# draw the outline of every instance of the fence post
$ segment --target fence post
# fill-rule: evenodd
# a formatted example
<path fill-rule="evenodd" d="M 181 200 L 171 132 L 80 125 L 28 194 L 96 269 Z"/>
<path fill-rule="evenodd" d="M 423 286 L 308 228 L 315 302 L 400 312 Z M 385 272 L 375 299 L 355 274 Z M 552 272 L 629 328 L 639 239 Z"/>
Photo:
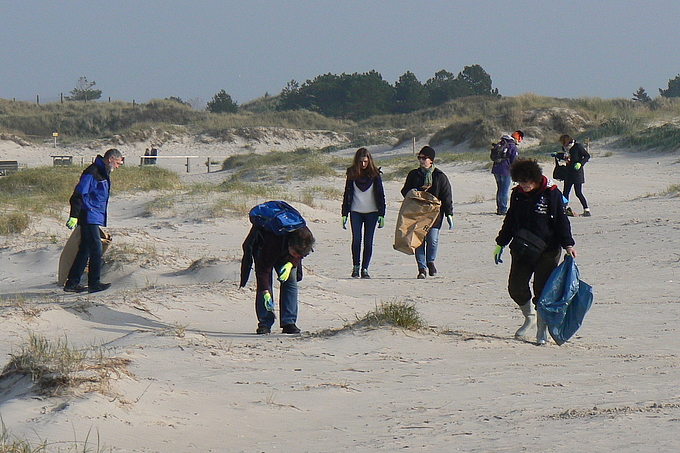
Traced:
<path fill-rule="evenodd" d="M 191 158 L 187 157 L 186 168 L 187 166 L 187 173 L 190 173 L 190 159 Z"/>
<path fill-rule="evenodd" d="M 36 95 L 36 104 L 39 105 L 40 105 L 39 96 L 40 95 Z"/>

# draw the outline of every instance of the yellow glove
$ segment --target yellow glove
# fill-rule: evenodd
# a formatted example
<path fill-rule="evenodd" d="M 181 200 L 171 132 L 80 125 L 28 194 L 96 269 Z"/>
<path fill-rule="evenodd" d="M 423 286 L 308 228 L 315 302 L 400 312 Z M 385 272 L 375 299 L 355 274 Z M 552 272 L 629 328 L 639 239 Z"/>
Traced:
<path fill-rule="evenodd" d="M 503 262 L 501 258 L 503 251 L 504 247 L 499 245 L 496 245 L 494 249 L 494 261 L 496 265 Z"/>
<path fill-rule="evenodd" d="M 347 229 L 346 225 L 347 223 L 347 216 L 342 216 L 342 225 L 343 229 Z"/>
<path fill-rule="evenodd" d="M 281 283 L 287 281 L 290 276 L 293 265 L 291 262 L 288 262 L 282 266 L 279 271 L 279 275 L 278 279 Z"/>
<path fill-rule="evenodd" d="M 271 294 L 268 290 L 265 290 L 263 296 L 265 309 L 270 312 L 274 310 L 274 305 Z"/>
<path fill-rule="evenodd" d="M 70 217 L 67 222 L 66 224 L 67 228 L 72 229 L 74 229 L 78 222 L 78 219 L 75 217 Z"/>
<path fill-rule="evenodd" d="M 384 216 L 379 216 L 378 219 L 378 228 L 383 228 L 385 224 Z"/>
<path fill-rule="evenodd" d="M 582 164 L 578 162 L 574 165 L 574 170 L 578 171 L 582 166 Z"/>

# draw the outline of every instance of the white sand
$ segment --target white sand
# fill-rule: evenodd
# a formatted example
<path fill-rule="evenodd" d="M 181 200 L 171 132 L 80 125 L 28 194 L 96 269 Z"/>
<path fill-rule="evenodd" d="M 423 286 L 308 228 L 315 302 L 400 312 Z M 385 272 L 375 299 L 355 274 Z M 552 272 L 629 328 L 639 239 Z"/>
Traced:
<path fill-rule="evenodd" d="M 571 219 L 582 279 L 594 286 L 595 302 L 581 329 L 568 344 L 540 346 L 512 339 L 522 317 L 505 291 L 510 259 L 496 267 L 491 256 L 501 218 L 495 215 L 493 176 L 472 166 L 441 166 L 452 181 L 456 203 L 455 229 L 441 232 L 437 277 L 417 281 L 415 259 L 391 250 L 402 181 L 386 182 L 388 209 L 385 228 L 377 233 L 370 280 L 351 280 L 350 233 L 340 228 L 340 200 L 318 200 L 313 208 L 297 203 L 318 240 L 316 251 L 304 261 L 306 275 L 300 286 L 300 336 L 255 336 L 254 276 L 246 289 L 237 289 L 241 243 L 249 228 L 246 217 L 207 218 L 200 199 L 187 197 L 152 218 L 139 215 L 155 194 L 117 195 L 111 201 L 109 230 L 114 237 L 113 249 L 124 246 L 145 252 L 141 262 L 118 262 L 104 274 L 114 287 L 97 295 L 67 295 L 55 286 L 58 256 L 69 232 L 63 225 L 68 213 L 65 199 L 63 219 L 44 218 L 19 238 L 7 238 L 0 244 L 3 357 L 18 350 L 31 332 L 81 345 L 105 343 L 115 355 L 130 359 L 133 377 L 114 378 L 109 395 L 87 394 L 65 398 L 45 398 L 34 395 L 25 381 L 0 385 L 0 416 L 14 435 L 47 441 L 65 449 L 86 438 L 119 452 L 257 452 L 426 451 L 655 452 L 680 450 L 680 328 L 680 199 L 658 195 L 680 180 L 678 155 L 652 155 L 593 147 L 584 188 L 594 217 Z M 313 335 L 328 329 L 336 329 L 374 309 L 378 302 L 395 300 L 414 303 L 430 327 L 418 333 L 389 328 L 353 331 L 330 336 Z M 48 148 L 25 149 L 3 142 L 0 159 L 24 155 L 30 162 L 51 162 Z M 222 173 L 204 174 L 203 169 L 184 178 L 220 181 Z M 342 187 L 341 177 L 320 179 L 312 184 Z M 215 148 L 176 150 L 208 156 L 223 151 Z M 144 146 L 126 153 L 138 157 Z"/>

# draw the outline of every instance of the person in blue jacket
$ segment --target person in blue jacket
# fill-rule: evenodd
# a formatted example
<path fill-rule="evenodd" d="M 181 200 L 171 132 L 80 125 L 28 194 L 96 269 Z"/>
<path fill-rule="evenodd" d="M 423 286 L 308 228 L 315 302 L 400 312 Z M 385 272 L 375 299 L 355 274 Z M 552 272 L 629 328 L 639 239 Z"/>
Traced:
<path fill-rule="evenodd" d="M 116 149 L 108 149 L 102 158 L 99 154 L 92 164 L 84 170 L 76 187 L 70 199 L 70 217 L 65 225 L 72 230 L 76 225 L 80 225 L 81 239 L 76 257 L 71 267 L 63 291 L 80 293 L 86 290 L 91 293 L 102 291 L 110 288 L 110 283 L 101 283 L 102 253 L 102 243 L 98 227 L 107 225 L 107 211 L 111 184 L 110 179 L 110 173 L 121 165 L 124 159 L 122 153 Z M 88 281 L 87 288 L 80 284 L 81 277 L 89 262 Z"/>
<path fill-rule="evenodd" d="M 536 336 L 537 344 L 545 344 L 548 340 L 546 324 L 536 315 L 535 306 L 551 273 L 557 266 L 563 249 L 571 256 L 575 258 L 577 254 L 569 220 L 567 216 L 562 194 L 553 181 L 544 176 L 540 167 L 536 160 L 526 160 L 518 159 L 510 168 L 512 179 L 519 184 L 512 190 L 509 208 L 497 237 L 494 252 L 494 259 L 496 264 L 502 263 L 501 257 L 504 247 L 509 244 L 512 258 L 508 284 L 509 295 L 521 310 L 525 318 L 524 323 L 515 334 L 515 338 L 522 339 L 527 337 L 532 328 L 538 326 Z M 522 254 L 520 235 L 526 237 L 526 230 L 530 233 L 534 243 L 540 245 L 538 254 L 534 259 Z M 529 282 L 533 275 L 533 299 Z"/>
<path fill-rule="evenodd" d="M 522 142 L 524 135 L 523 131 L 518 130 L 509 135 L 504 135 L 500 138 L 502 143 L 506 148 L 505 158 L 499 163 L 494 162 L 491 171 L 494 176 L 497 185 L 496 204 L 497 208 L 496 215 L 505 215 L 507 211 L 511 184 L 510 166 L 514 162 L 518 155 L 518 150 L 517 145 Z"/>
<path fill-rule="evenodd" d="M 380 173 L 380 169 L 376 166 L 370 153 L 366 148 L 362 147 L 357 150 L 354 157 L 352 166 L 347 169 L 347 175 L 341 211 L 343 229 L 345 229 L 349 214 L 352 237 L 351 247 L 353 266 L 351 277 L 366 279 L 370 278 L 368 270 L 372 256 L 374 235 L 376 227 L 383 228 L 386 208 L 384 189 Z M 362 235 L 363 237 L 363 254 L 362 251 Z"/>

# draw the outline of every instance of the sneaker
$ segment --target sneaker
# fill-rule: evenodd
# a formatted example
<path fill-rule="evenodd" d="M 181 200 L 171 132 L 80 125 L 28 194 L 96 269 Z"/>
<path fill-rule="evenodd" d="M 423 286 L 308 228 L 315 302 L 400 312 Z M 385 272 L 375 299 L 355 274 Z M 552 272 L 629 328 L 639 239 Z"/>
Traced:
<path fill-rule="evenodd" d="M 429 275 L 431 276 L 435 276 L 437 274 L 437 270 L 434 264 L 434 262 L 429 262 L 431 263 L 427 263 L 427 267 L 429 271 Z"/>
<path fill-rule="evenodd" d="M 351 276 L 353 278 L 359 278 L 360 276 L 359 269 L 360 269 L 358 265 L 354 265 L 356 266 L 353 266 L 353 270 Z"/>
<path fill-rule="evenodd" d="M 566 210 L 566 215 L 568 216 L 572 216 L 573 218 L 574 214 L 574 213 L 572 209 L 570 208 L 572 207 L 567 207 Z"/>
<path fill-rule="evenodd" d="M 362 269 L 361 272 L 361 278 L 364 279 L 369 279 L 371 278 L 367 270 L 368 269 Z"/>
<path fill-rule="evenodd" d="M 266 334 L 270 334 L 271 332 L 271 328 L 267 326 L 258 326 L 257 331 L 256 329 L 256 334 L 261 335 Z"/>
<path fill-rule="evenodd" d="M 287 334 L 298 334 L 302 331 L 294 324 L 288 324 L 283 326 L 282 327 L 282 333 Z"/>
<path fill-rule="evenodd" d="M 586 208 L 583 213 L 584 218 L 585 217 L 587 217 L 591 216 L 591 213 L 589 208 Z"/>
<path fill-rule="evenodd" d="M 98 285 L 89 287 L 88 290 L 89 293 L 94 293 L 104 291 L 108 289 L 111 285 L 111 283 L 101 283 Z"/>
<path fill-rule="evenodd" d="M 63 290 L 66 292 L 79 293 L 86 291 L 87 289 L 85 286 L 78 284 L 74 285 L 68 285 L 64 286 Z"/>
<path fill-rule="evenodd" d="M 418 274 L 417 279 L 425 279 L 427 276 L 427 270 L 423 268 L 420 269 Z"/>

